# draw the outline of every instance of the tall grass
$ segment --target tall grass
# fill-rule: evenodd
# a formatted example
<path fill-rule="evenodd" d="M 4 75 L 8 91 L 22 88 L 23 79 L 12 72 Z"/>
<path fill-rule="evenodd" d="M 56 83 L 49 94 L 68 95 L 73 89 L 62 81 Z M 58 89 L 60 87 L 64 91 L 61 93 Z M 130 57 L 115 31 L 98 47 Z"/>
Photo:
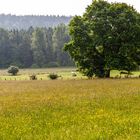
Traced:
<path fill-rule="evenodd" d="M 111 79 L 105 80 L 97 79 L 95 80 L 68 80 L 46 81 L 6 81 L 0 82 L 0 140 L 15 140 L 17 139 L 28 140 L 89 140 L 93 139 L 110 140 L 114 139 L 117 140 L 125 139 L 130 140 L 136 140 L 140 139 L 140 79 L 121 79 L 115 80 Z"/>

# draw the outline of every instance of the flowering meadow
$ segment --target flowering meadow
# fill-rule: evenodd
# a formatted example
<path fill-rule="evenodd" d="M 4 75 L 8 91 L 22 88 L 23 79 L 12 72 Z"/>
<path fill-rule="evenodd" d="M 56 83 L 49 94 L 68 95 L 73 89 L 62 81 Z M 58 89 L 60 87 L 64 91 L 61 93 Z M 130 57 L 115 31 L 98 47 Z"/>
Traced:
<path fill-rule="evenodd" d="M 132 140 L 136 140 L 140 139 L 140 79 L 96 79 L 92 80 L 55 80 L 53 81 L 49 80 L 39 81 L 41 80 L 33 81 L 1 81 L 0 84 L 0 139 L 3 140 L 71 140 L 125 140 L 123 139 Z"/>

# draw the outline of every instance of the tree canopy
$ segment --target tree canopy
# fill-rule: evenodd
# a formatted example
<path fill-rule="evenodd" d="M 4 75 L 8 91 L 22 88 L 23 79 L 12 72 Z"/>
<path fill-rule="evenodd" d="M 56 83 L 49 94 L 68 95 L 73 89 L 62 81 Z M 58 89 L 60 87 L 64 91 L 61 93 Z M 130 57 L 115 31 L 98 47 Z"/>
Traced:
<path fill-rule="evenodd" d="M 68 51 L 76 63 L 80 71 L 89 77 L 95 75 L 99 77 L 110 77 L 110 70 L 114 69 L 131 71 L 137 67 L 140 63 L 140 15 L 133 7 L 128 5 L 124 3 L 110 3 L 106 1 L 101 0 L 97 0 L 92 2 L 92 4 L 88 6 L 83 16 L 75 16 L 71 21 L 69 25 L 69 29 L 71 37 L 71 41 L 65 45 L 65 50 Z"/>
<path fill-rule="evenodd" d="M 31 27 L 27 30 L 19 30 L 15 29 L 11 30 L 7 30 L 2 28 L 0 28 L 0 68 L 6 68 L 10 66 L 11 65 L 17 66 L 20 68 L 30 68 L 28 67 L 36 68 L 63 66 L 73 66 L 73 62 L 67 52 L 64 52 L 62 49 L 65 43 L 67 43 L 70 39 L 68 32 L 67 26 L 63 25 L 65 24 L 60 24 L 60 25 L 54 28 L 38 28 L 40 27 L 35 28 Z"/>

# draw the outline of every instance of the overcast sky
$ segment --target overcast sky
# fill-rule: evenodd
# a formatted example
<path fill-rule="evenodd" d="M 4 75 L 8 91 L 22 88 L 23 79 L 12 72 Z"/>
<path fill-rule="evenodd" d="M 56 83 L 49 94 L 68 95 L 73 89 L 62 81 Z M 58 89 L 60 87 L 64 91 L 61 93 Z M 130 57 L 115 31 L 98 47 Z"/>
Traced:
<path fill-rule="evenodd" d="M 91 4 L 92 0 L 0 0 L 0 14 L 3 13 L 8 14 L 25 15 L 68 15 L 82 15 L 85 10 L 85 9 L 87 6 L 87 5 Z M 140 0 L 107 0 L 111 2 L 113 2 L 117 1 L 121 2 L 125 2 L 129 4 L 134 5 L 134 6 L 140 13 Z"/>

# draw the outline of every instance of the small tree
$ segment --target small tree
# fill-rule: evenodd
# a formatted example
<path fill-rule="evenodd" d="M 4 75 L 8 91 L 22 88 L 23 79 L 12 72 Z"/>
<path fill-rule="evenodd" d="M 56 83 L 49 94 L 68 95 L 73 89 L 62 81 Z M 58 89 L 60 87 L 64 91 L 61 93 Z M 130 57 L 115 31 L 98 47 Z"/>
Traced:
<path fill-rule="evenodd" d="M 19 72 L 19 68 L 15 66 L 10 66 L 8 69 L 8 73 L 12 73 L 10 74 L 15 75 Z"/>

